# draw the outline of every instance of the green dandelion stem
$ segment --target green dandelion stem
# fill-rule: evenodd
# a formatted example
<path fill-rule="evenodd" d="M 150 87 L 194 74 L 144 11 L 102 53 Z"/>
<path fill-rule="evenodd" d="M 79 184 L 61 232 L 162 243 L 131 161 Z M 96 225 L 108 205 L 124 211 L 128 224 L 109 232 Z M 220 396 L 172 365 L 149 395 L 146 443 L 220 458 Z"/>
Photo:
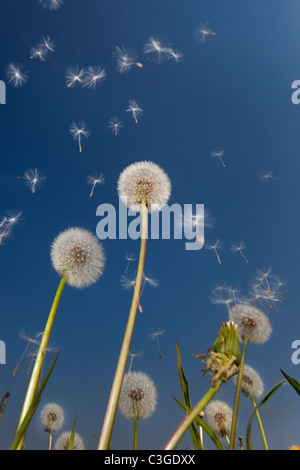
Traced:
<path fill-rule="evenodd" d="M 137 311 L 139 304 L 142 285 L 146 250 L 147 230 L 147 208 L 144 202 L 141 203 L 142 225 L 142 229 L 140 251 L 138 268 L 133 297 L 126 328 L 121 349 L 110 396 L 98 445 L 98 450 L 109 450 L 111 437 L 118 405 L 119 398 L 122 386 L 127 360 L 135 323 Z"/>
<path fill-rule="evenodd" d="M 138 420 L 136 419 L 134 419 L 134 450 L 138 450 Z"/>
<path fill-rule="evenodd" d="M 237 426 L 237 422 L 239 405 L 239 401 L 241 392 L 241 388 L 245 358 L 246 351 L 248 340 L 247 342 L 247 338 L 244 338 L 243 346 L 240 363 L 239 367 L 239 371 L 237 381 L 236 387 L 234 404 L 232 420 L 231 429 L 230 444 L 229 448 L 230 450 L 234 450 L 235 446 L 235 441 Z"/>
<path fill-rule="evenodd" d="M 260 416 L 259 412 L 254 399 L 252 395 L 251 397 L 252 403 L 255 410 L 255 412 L 262 438 L 265 451 L 266 450 L 268 450 L 268 447 L 264 430 Z"/>
<path fill-rule="evenodd" d="M 200 412 L 204 409 L 214 396 L 217 392 L 223 382 L 223 378 L 219 378 L 198 403 L 191 411 L 189 414 L 187 414 L 163 450 L 174 450 L 187 430 L 188 430 L 190 426 L 199 415 Z"/>
<path fill-rule="evenodd" d="M 31 405 L 33 401 L 35 395 L 44 361 L 47 348 L 55 317 L 61 296 L 64 287 L 66 282 L 66 278 L 62 277 L 55 296 L 53 302 L 48 318 L 39 348 L 30 380 L 24 402 L 18 426 L 18 430 Z M 22 448 L 25 437 L 25 434 L 19 443 L 18 450 Z"/>

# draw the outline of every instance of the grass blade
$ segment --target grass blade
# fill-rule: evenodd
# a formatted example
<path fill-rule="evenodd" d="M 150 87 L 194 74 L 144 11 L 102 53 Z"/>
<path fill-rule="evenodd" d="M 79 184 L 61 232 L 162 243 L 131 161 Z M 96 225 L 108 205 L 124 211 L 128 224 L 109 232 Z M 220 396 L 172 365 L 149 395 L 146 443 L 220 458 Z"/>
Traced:
<path fill-rule="evenodd" d="M 67 450 L 74 450 L 74 443 L 75 431 L 76 421 L 77 417 L 75 415 L 75 417 L 71 433 L 69 442 Z"/>
<path fill-rule="evenodd" d="M 296 380 L 292 378 L 282 370 L 280 369 L 282 373 L 286 379 L 295 390 L 296 391 L 299 396 L 300 394 L 300 383 L 296 381 Z"/>

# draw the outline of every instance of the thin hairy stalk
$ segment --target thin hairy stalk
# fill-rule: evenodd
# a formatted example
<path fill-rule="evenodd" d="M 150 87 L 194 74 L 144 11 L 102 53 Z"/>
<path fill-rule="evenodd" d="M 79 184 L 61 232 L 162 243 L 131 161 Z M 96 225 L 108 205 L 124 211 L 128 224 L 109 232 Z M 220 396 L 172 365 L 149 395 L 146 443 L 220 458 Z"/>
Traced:
<path fill-rule="evenodd" d="M 61 296 L 64 287 L 66 282 L 66 278 L 62 277 L 55 296 L 53 302 L 48 318 L 39 348 L 30 380 L 24 402 L 18 426 L 18 430 L 31 405 L 33 401 L 37 388 L 42 368 L 44 361 L 47 348 L 55 317 Z M 25 434 L 18 445 L 18 450 L 22 449 L 25 437 Z"/>
<path fill-rule="evenodd" d="M 241 388 L 245 358 L 246 351 L 247 345 L 247 338 L 245 338 L 243 343 L 243 347 L 242 351 L 240 364 L 239 366 L 239 370 L 236 387 L 235 394 L 234 406 L 233 411 L 231 428 L 230 443 L 229 449 L 234 451 L 235 445 L 235 439 L 236 435 L 237 423 L 239 404 L 239 401 L 241 392 Z"/>
<path fill-rule="evenodd" d="M 192 410 L 188 415 L 186 415 L 184 419 L 168 442 L 164 449 L 165 450 L 174 450 L 185 433 L 193 422 L 198 416 L 200 412 L 204 409 L 217 392 L 223 382 L 223 378 L 219 378 L 198 403 Z"/>
<path fill-rule="evenodd" d="M 124 377 L 127 360 L 135 323 L 137 311 L 139 304 L 141 290 L 143 279 L 144 267 L 146 250 L 147 230 L 147 213 L 148 213 L 146 205 L 142 202 L 141 206 L 142 222 L 142 228 L 140 250 L 138 269 L 133 297 L 126 328 L 121 349 L 113 383 L 101 433 L 98 446 L 98 450 L 109 450 L 111 437 L 118 405 L 119 398 Z"/>
<path fill-rule="evenodd" d="M 268 450 L 268 447 L 264 430 L 260 416 L 260 415 L 257 408 L 256 408 L 256 404 L 254 399 L 251 395 L 251 398 L 254 409 L 256 409 L 257 410 L 255 412 L 262 438 L 265 451 L 266 450 Z"/>
<path fill-rule="evenodd" d="M 134 450 L 138 450 L 138 420 L 136 419 L 134 419 Z"/>

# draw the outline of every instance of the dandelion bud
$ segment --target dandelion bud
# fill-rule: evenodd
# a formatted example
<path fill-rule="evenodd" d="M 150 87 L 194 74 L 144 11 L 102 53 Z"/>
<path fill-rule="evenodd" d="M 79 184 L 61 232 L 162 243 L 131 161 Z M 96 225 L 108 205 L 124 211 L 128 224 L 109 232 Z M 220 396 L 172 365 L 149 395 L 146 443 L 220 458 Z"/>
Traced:
<path fill-rule="evenodd" d="M 145 373 L 139 372 L 132 372 L 125 374 L 119 401 L 119 408 L 124 418 L 128 419 L 137 420 L 148 418 L 154 412 L 157 402 L 157 393 L 156 388 L 152 380 Z"/>
<path fill-rule="evenodd" d="M 40 417 L 41 424 L 45 431 L 49 433 L 59 430 L 62 426 L 65 418 L 63 409 L 59 405 L 52 403 L 48 403 L 50 404 L 45 405 L 41 412 Z"/>
<path fill-rule="evenodd" d="M 54 450 L 67 450 L 68 448 L 71 436 L 71 432 L 70 431 L 68 432 L 63 432 L 57 439 L 54 448 Z M 74 437 L 73 450 L 85 450 L 84 442 L 82 438 L 79 434 L 75 432 Z"/>
<path fill-rule="evenodd" d="M 74 287 L 81 288 L 86 287 L 96 282 L 103 272 L 105 261 L 104 250 L 96 237 L 85 229 L 77 228 L 70 228 L 59 234 L 52 244 L 51 253 L 51 258 L 53 266 L 60 276 L 66 278 L 69 285 Z"/>
<path fill-rule="evenodd" d="M 233 411 L 232 411 L 231 407 L 224 402 L 219 400 L 213 400 L 207 405 L 204 411 L 204 418 L 209 427 L 214 431 L 214 433 L 222 437 L 230 434 L 232 418 Z"/>
<path fill-rule="evenodd" d="M 263 393 L 264 389 L 264 385 L 261 377 L 253 368 L 248 365 L 244 365 L 242 378 L 241 385 L 241 393 L 248 397 L 259 398 Z M 237 383 L 237 378 L 235 375 L 233 378 L 234 383 Z"/>
<path fill-rule="evenodd" d="M 229 313 L 229 318 L 237 324 L 239 329 L 239 335 L 241 340 L 247 339 L 249 343 L 260 344 L 265 343 L 269 338 L 272 332 L 272 328 L 268 317 L 259 309 L 251 305 L 244 304 L 240 304 L 232 308 Z"/>
<path fill-rule="evenodd" d="M 120 175 L 118 182 L 118 191 L 120 199 L 126 204 L 134 210 L 139 211 L 141 210 L 141 204 L 144 203 L 149 210 L 155 211 L 168 202 L 171 192 L 171 184 L 168 176 L 156 163 L 144 161 L 145 162 L 137 162 L 126 167 Z"/>
<path fill-rule="evenodd" d="M 214 383 L 217 379 L 222 378 L 225 382 L 232 377 L 237 371 L 240 360 L 240 356 L 238 334 L 238 329 L 236 324 L 231 321 L 223 322 L 218 334 L 217 338 L 212 348 L 208 350 L 208 353 L 204 354 L 196 354 L 195 357 L 202 359 L 206 366 L 204 372 L 209 370 L 213 372 L 212 383 Z"/>

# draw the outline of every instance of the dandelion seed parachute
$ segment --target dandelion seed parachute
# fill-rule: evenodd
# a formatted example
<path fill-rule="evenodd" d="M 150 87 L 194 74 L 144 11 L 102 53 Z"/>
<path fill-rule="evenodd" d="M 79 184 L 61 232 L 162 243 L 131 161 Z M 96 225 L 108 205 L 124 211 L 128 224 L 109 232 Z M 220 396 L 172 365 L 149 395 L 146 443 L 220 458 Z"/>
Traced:
<path fill-rule="evenodd" d="M 134 163 L 125 168 L 119 177 L 118 184 L 118 193 L 121 200 L 129 207 L 136 211 L 140 211 L 142 201 L 146 204 L 149 211 L 155 211 L 159 209 L 168 202 L 171 192 L 171 184 L 168 175 L 155 163 L 148 161 Z"/>
<path fill-rule="evenodd" d="M 130 71 L 130 70 L 134 65 L 140 68 L 144 67 L 143 66 L 140 62 L 137 61 L 137 57 L 134 51 L 127 46 L 123 46 L 119 47 L 117 45 L 113 54 L 114 57 L 116 61 L 116 66 L 117 70 L 121 73 L 125 73 Z"/>
<path fill-rule="evenodd" d="M 86 287 L 95 283 L 102 274 L 105 266 L 105 256 L 103 247 L 95 236 L 87 230 L 81 228 L 75 227 L 66 230 L 59 234 L 52 244 L 51 251 L 51 259 L 53 267 L 61 277 L 66 277 L 68 284 L 73 287 L 80 288 Z"/>
<path fill-rule="evenodd" d="M 266 342 L 270 338 L 272 331 L 271 324 L 267 315 L 258 308 L 254 306 L 247 304 L 238 304 L 232 308 L 229 312 L 229 318 L 233 321 L 238 325 L 240 339 L 246 339 L 250 343 L 257 344 L 261 344 Z"/>
<path fill-rule="evenodd" d="M 50 10 L 56 10 L 60 8 L 63 4 L 64 3 L 63 0 L 39 0 L 39 4 L 43 5 L 41 6 L 43 7 Z"/>
<path fill-rule="evenodd" d="M 74 139 L 74 140 L 78 140 L 79 147 L 79 151 L 82 152 L 82 148 L 81 141 L 82 136 L 84 137 L 88 137 L 90 133 L 86 126 L 86 124 L 82 121 L 78 123 L 73 122 L 69 129 L 71 134 Z"/>
<path fill-rule="evenodd" d="M 143 51 L 152 61 L 160 63 L 164 61 L 165 59 L 169 57 L 171 49 L 166 45 L 163 44 L 161 40 L 157 37 L 153 36 L 151 36 L 144 46 Z"/>
<path fill-rule="evenodd" d="M 10 63 L 7 67 L 5 72 L 8 80 L 13 86 L 17 87 L 21 86 L 27 81 L 28 77 L 28 73 L 24 71 L 22 66 L 18 63 Z"/>
<path fill-rule="evenodd" d="M 119 409 L 124 418 L 134 420 L 146 419 L 152 415 L 156 407 L 157 401 L 157 391 L 154 383 L 148 375 L 142 372 L 132 372 L 125 374 L 119 400 Z"/>
<path fill-rule="evenodd" d="M 63 408 L 57 404 L 53 403 L 50 403 L 45 405 L 41 411 L 40 416 L 40 421 L 42 426 L 45 431 L 50 433 L 54 432 L 58 430 L 63 426 L 65 418 Z"/>
<path fill-rule="evenodd" d="M 127 108 L 126 112 L 131 112 L 132 114 L 132 116 L 136 123 L 138 123 L 138 118 L 143 112 L 143 110 L 141 106 L 134 100 L 130 100 L 129 103 L 128 110 Z"/>
<path fill-rule="evenodd" d="M 94 66 L 89 66 L 85 72 L 84 79 L 84 83 L 83 87 L 87 87 L 95 89 L 98 83 L 103 81 L 106 76 L 106 70 L 100 66 L 96 65 Z"/>
<path fill-rule="evenodd" d="M 46 176 L 41 173 L 40 171 L 35 168 L 34 170 L 32 169 L 26 170 L 23 177 L 16 177 L 25 179 L 25 183 L 31 190 L 33 194 L 36 192 L 37 187 L 38 187 L 46 180 Z"/>
<path fill-rule="evenodd" d="M 54 450 L 67 450 L 70 442 L 71 435 L 71 431 L 66 431 L 68 432 L 63 432 L 57 439 L 55 443 Z M 79 434 L 75 432 L 74 437 L 73 450 L 85 450 L 84 442 L 83 439 L 80 434 Z"/>
<path fill-rule="evenodd" d="M 72 87 L 77 83 L 83 83 L 85 74 L 85 70 L 84 69 L 80 69 L 78 65 L 74 65 L 76 66 L 71 66 L 66 69 L 65 76 L 68 88 Z"/>
<path fill-rule="evenodd" d="M 112 117 L 109 121 L 108 126 L 115 135 L 118 135 L 119 131 L 123 126 L 123 121 L 118 119 L 117 117 Z"/>

